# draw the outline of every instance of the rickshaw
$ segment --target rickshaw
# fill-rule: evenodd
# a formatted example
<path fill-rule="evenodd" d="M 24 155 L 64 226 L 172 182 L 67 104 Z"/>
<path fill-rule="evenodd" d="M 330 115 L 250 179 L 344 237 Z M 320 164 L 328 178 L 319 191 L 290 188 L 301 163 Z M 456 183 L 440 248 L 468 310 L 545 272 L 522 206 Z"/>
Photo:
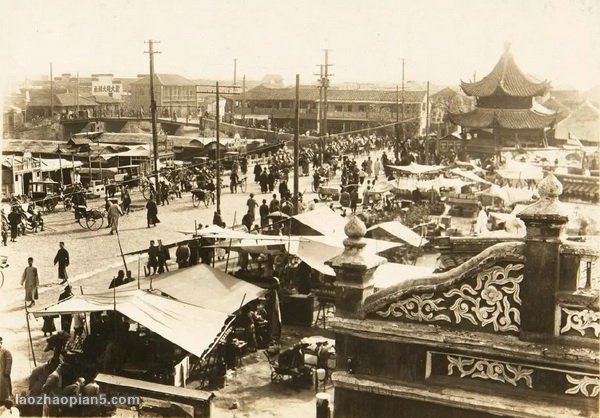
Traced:
<path fill-rule="evenodd" d="M 192 196 L 192 202 L 194 207 L 198 207 L 200 204 L 202 201 L 206 207 L 209 207 L 210 205 L 215 203 L 215 193 L 212 191 L 198 188 L 191 190 Z"/>
<path fill-rule="evenodd" d="M 56 206 L 60 198 L 59 187 L 59 183 L 49 179 L 41 181 L 34 181 L 29 183 L 29 190 L 34 201 L 39 206 L 46 212 L 54 212 Z"/>

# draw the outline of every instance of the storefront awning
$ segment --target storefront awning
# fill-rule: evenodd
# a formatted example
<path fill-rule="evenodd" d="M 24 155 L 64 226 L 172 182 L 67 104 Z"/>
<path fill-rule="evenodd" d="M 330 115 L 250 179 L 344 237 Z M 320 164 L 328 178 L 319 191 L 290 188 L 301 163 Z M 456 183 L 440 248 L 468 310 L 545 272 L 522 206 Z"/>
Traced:
<path fill-rule="evenodd" d="M 371 233 L 381 231 L 383 231 L 391 235 L 405 243 L 418 248 L 428 243 L 428 241 L 403 224 L 397 221 L 392 221 L 388 222 L 384 222 L 370 227 L 367 231 Z"/>

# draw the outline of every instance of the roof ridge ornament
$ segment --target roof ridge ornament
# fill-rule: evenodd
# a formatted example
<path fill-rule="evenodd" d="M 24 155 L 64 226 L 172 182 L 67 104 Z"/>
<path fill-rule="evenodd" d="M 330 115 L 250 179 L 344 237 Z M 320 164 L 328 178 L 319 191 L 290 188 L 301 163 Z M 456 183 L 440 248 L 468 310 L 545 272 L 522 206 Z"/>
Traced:
<path fill-rule="evenodd" d="M 367 229 L 364 223 L 356 216 L 352 216 L 349 221 L 344 228 L 344 231 L 347 237 L 343 242 L 345 247 L 349 249 L 351 248 L 355 248 L 359 249 L 364 247 L 366 243 L 363 239 L 367 233 Z"/>
<path fill-rule="evenodd" d="M 561 183 L 553 173 L 549 173 L 538 185 L 538 190 L 540 198 L 541 199 L 558 200 L 558 197 L 563 193 L 563 187 Z"/>

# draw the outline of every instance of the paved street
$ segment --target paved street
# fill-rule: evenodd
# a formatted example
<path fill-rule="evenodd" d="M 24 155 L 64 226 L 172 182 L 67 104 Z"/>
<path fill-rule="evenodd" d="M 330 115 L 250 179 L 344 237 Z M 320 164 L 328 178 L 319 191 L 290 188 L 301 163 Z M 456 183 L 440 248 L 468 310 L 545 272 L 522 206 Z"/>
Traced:
<path fill-rule="evenodd" d="M 76 292 L 94 289 L 105 289 L 116 274 L 123 266 L 116 235 L 110 235 L 107 228 L 92 232 L 75 223 L 73 213 L 58 211 L 45 217 L 46 231 L 19 237 L 16 243 L 0 248 L 0 254 L 8 256 L 10 267 L 4 271 L 5 282 L 0 291 L 0 334 L 4 339 L 4 345 L 12 351 L 14 360 L 12 377 L 18 389 L 30 370 L 30 364 L 26 323 L 23 306 L 24 290 L 20 285 L 21 275 L 29 256 L 33 257 L 40 276 L 40 296 L 36 308 L 56 301 L 64 286 L 58 285 L 57 268 L 52 264 L 60 241 L 64 241 L 70 255 L 71 264 L 68 269 L 71 284 Z M 190 194 L 184 193 L 181 199 L 176 199 L 168 205 L 160 206 L 158 215 L 161 222 L 157 227 L 147 228 L 143 197 L 137 192 L 132 195 L 134 211 L 129 215 L 121 217 L 119 226 L 121 243 L 124 253 L 147 248 L 151 239 L 162 239 L 165 244 L 183 240 L 190 237 L 178 231 L 194 231 L 194 220 L 199 224 L 211 225 L 215 206 L 193 208 Z M 237 225 L 246 211 L 245 202 L 252 191 L 260 204 L 263 198 L 270 202 L 269 194 L 260 194 L 259 186 L 249 181 L 247 193 L 231 194 L 228 189 L 223 189 L 221 209 L 224 221 L 231 226 L 235 217 Z M 31 318 L 31 326 L 34 345 L 41 347 L 44 340 L 41 330 L 42 321 Z M 307 190 L 306 199 L 313 198 L 310 185 L 311 177 L 300 177 L 300 191 Z M 136 278 L 138 270 L 138 255 L 126 257 L 128 267 Z M 88 202 L 90 207 L 101 207 L 104 203 L 103 198 Z M 174 249 L 170 254 L 174 262 Z M 222 184 L 229 184 L 226 177 Z M 141 277 L 144 274 L 141 266 Z"/>

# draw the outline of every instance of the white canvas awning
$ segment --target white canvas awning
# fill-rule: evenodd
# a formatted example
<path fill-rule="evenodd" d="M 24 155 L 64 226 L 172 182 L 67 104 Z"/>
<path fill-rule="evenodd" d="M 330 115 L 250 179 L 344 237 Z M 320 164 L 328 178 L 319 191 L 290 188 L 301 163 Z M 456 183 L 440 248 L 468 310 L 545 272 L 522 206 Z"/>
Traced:
<path fill-rule="evenodd" d="M 82 312 L 117 311 L 192 354 L 201 357 L 210 346 L 223 327 L 228 316 L 226 313 L 202 308 L 152 293 L 147 290 L 117 290 L 114 299 L 112 290 L 96 294 L 84 295 L 78 295 L 33 313 L 37 317 L 47 315 Z"/>
<path fill-rule="evenodd" d="M 431 173 L 442 170 L 445 166 L 431 165 L 423 165 L 415 163 L 411 163 L 410 165 L 404 166 L 389 165 L 389 167 L 393 169 L 411 174 L 416 175 Z"/>
<path fill-rule="evenodd" d="M 418 248 L 428 243 L 428 241 L 403 224 L 397 221 L 392 221 L 388 222 L 384 222 L 371 227 L 366 231 L 370 232 L 380 230 L 385 232 L 397 238 L 403 242 L 412 246 Z"/>
<path fill-rule="evenodd" d="M 492 183 L 482 178 L 471 171 L 462 170 L 459 168 L 454 168 L 449 171 L 454 174 L 472 181 L 477 183 L 492 184 Z"/>
<path fill-rule="evenodd" d="M 302 224 L 323 235 L 336 235 L 343 234 L 347 220 L 326 206 L 322 206 L 312 210 L 296 215 L 292 217 L 293 220 Z"/>

